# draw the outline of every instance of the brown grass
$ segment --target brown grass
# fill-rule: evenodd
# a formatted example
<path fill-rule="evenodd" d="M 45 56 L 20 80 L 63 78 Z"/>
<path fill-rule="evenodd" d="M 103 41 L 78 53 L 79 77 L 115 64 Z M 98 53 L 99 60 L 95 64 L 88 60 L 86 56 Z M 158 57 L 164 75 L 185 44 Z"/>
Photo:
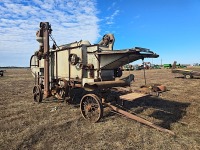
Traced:
<path fill-rule="evenodd" d="M 83 119 L 80 113 L 79 107 L 75 105 L 69 105 L 65 103 L 60 103 L 56 101 L 48 101 L 38 104 L 33 101 L 32 90 L 34 83 L 34 79 L 31 75 L 30 70 L 22 69 L 8 69 L 4 76 L 0 78 L 0 149 L 86 149 L 159 149 L 178 149 L 182 150 L 195 149 L 200 149 L 200 94 L 199 90 L 200 82 L 200 78 L 190 79 L 184 79 L 179 75 L 171 74 L 170 70 L 166 69 L 152 70 L 146 70 L 147 84 L 161 83 L 167 86 L 168 91 L 162 94 L 161 98 L 140 99 L 133 102 L 127 102 L 125 106 L 135 113 L 144 118 L 171 130 L 176 133 L 175 137 L 141 124 L 137 122 L 115 114 L 110 113 L 103 118 L 99 123 L 92 124 Z M 135 82 L 130 86 L 133 90 L 144 84 L 143 71 L 131 71 L 135 76 Z M 58 110 L 51 111 L 55 106 Z M 129 72 L 124 72 L 125 76 Z M 174 76 L 180 76 L 177 78 Z"/>

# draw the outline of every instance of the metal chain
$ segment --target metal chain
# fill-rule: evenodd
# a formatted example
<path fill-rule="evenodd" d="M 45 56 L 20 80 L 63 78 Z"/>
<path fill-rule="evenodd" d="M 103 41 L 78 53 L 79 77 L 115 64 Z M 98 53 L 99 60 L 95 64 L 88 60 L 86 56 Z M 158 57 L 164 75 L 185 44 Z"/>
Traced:
<path fill-rule="evenodd" d="M 56 42 L 53 37 L 52 34 L 49 34 L 49 35 L 56 47 L 60 50 L 60 49 L 56 43 Z"/>

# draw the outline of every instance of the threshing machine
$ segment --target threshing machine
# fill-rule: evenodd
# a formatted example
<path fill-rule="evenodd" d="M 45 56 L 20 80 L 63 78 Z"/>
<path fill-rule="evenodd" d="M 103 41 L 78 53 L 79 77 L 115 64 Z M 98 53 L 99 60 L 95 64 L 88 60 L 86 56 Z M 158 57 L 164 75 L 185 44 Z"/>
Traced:
<path fill-rule="evenodd" d="M 54 96 L 59 99 L 69 100 L 76 96 L 71 94 L 74 89 L 82 89 L 82 95 L 80 101 L 80 106 L 81 112 L 84 118 L 92 122 L 97 122 L 103 115 L 103 108 L 108 106 L 114 110 L 124 114 L 123 110 L 117 109 L 111 102 L 116 101 L 120 98 L 110 90 L 114 87 L 118 87 L 129 86 L 134 77 L 131 73 L 127 78 L 119 79 L 122 75 L 121 66 L 140 59 L 149 58 L 156 58 L 160 55 L 158 55 L 148 49 L 138 47 L 120 50 L 113 50 L 115 39 L 113 34 L 106 34 L 98 44 L 92 44 L 88 41 L 81 41 L 58 46 L 53 39 L 51 34 L 52 30 L 50 24 L 47 22 L 41 22 L 38 30 L 36 33 L 36 40 L 40 43 L 39 50 L 31 57 L 30 64 L 31 70 L 35 80 L 35 85 L 33 89 L 34 101 L 40 102 L 47 97 Z M 147 123 L 140 117 L 140 122 L 147 124 L 152 124 L 149 126 L 156 126 L 151 123 Z M 50 38 L 54 41 L 51 49 L 49 43 Z M 132 120 L 134 115 L 130 114 L 127 116 L 132 116 Z"/>

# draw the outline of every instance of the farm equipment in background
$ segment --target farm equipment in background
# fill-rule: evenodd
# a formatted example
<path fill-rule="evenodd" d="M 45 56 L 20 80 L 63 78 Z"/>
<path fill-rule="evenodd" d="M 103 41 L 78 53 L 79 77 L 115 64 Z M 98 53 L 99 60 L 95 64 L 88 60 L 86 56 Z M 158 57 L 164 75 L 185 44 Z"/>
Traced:
<path fill-rule="evenodd" d="M 129 64 L 125 64 L 127 65 L 122 66 L 122 70 L 125 71 L 133 71 L 135 69 L 133 65 Z"/>
<path fill-rule="evenodd" d="M 163 68 L 169 69 L 173 67 L 172 66 L 171 64 L 163 64 Z"/>
<path fill-rule="evenodd" d="M 144 62 L 140 65 L 135 65 L 127 64 L 123 66 L 122 67 L 123 70 L 126 71 L 140 70 L 145 69 L 150 69 L 151 65 L 151 63 L 149 62 Z"/>
<path fill-rule="evenodd" d="M 150 69 L 151 65 L 151 63 L 149 62 L 143 62 L 143 65 L 144 69 Z"/>
<path fill-rule="evenodd" d="M 0 70 L 0 76 L 3 76 L 4 70 Z"/>
<path fill-rule="evenodd" d="M 184 78 L 189 79 L 193 78 L 195 76 L 200 76 L 200 72 L 199 71 L 195 71 L 186 69 L 178 68 L 177 67 L 176 63 L 177 63 L 175 60 L 172 66 L 172 73 L 177 73 L 185 75 L 184 76 Z"/>
<path fill-rule="evenodd" d="M 124 65 L 137 60 L 147 58 L 156 58 L 160 56 L 148 49 L 137 47 L 128 49 L 118 50 L 113 50 L 114 40 L 114 35 L 110 34 L 105 35 L 99 44 L 92 45 L 89 41 L 81 41 L 58 46 L 52 37 L 51 33 L 52 31 L 50 24 L 47 22 L 40 22 L 40 28 L 36 33 L 36 40 L 40 43 L 39 50 L 35 52 L 35 54 L 31 56 L 30 63 L 31 70 L 35 80 L 35 85 L 33 89 L 33 93 L 34 101 L 39 102 L 49 97 L 54 96 L 58 99 L 69 100 L 73 101 L 76 97 L 80 96 L 80 108 L 82 116 L 86 119 L 92 122 L 96 122 L 103 117 L 103 107 L 109 107 L 113 110 L 126 116 L 133 119 L 162 131 L 174 134 L 172 131 L 165 129 L 125 111 L 115 106 L 116 103 L 120 100 L 131 100 L 146 96 L 146 94 L 128 92 L 128 94 L 120 95 L 119 94 L 114 87 L 124 87 L 129 86 L 134 79 L 134 75 L 130 74 L 127 78 L 120 79 L 122 72 L 119 68 Z M 49 37 L 53 40 L 53 47 L 49 48 Z M 75 93 L 76 89 L 80 89 L 81 93 Z"/>
<path fill-rule="evenodd" d="M 151 69 L 161 69 L 160 65 L 158 65 L 152 64 L 151 67 Z"/>

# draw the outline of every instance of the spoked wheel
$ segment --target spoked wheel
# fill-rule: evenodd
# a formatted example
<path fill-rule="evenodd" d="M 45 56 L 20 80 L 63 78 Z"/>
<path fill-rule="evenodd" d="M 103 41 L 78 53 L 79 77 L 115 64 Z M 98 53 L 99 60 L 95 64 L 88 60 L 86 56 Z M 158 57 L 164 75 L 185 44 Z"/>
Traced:
<path fill-rule="evenodd" d="M 37 85 L 38 86 L 34 86 L 33 90 L 34 100 L 36 102 L 42 102 L 43 96 L 42 92 L 41 87 Z"/>
<path fill-rule="evenodd" d="M 191 75 L 187 74 L 183 76 L 185 77 L 183 78 L 190 79 L 193 77 Z"/>
<path fill-rule="evenodd" d="M 91 122 L 96 122 L 100 120 L 103 115 L 103 107 L 101 102 L 99 98 L 99 97 L 94 94 L 86 94 L 86 95 L 82 97 L 80 104 L 81 114 L 82 112 L 83 117 Z"/>

